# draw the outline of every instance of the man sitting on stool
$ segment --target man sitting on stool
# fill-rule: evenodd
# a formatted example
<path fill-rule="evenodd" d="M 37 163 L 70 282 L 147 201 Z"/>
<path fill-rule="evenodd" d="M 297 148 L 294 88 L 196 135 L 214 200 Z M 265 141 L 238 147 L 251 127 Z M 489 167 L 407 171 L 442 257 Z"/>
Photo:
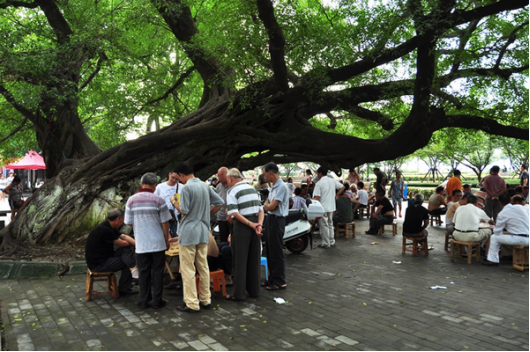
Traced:
<path fill-rule="evenodd" d="M 429 224 L 429 215 L 427 209 L 422 206 L 424 200 L 424 196 L 420 193 L 417 193 L 414 198 L 414 205 L 407 208 L 404 221 L 403 228 L 403 236 L 407 237 L 418 238 L 425 238 L 428 236 L 428 232 L 426 229 Z"/>
<path fill-rule="evenodd" d="M 501 244 L 510 245 L 518 245 L 529 246 L 529 215 L 527 209 L 520 205 L 514 205 L 510 204 L 510 197 L 506 192 L 498 197 L 498 200 L 502 208 L 498 214 L 496 224 L 493 231 L 494 233 L 490 238 L 490 243 L 487 258 L 481 263 L 484 265 L 498 265 L 499 261 L 499 252 Z M 503 234 L 504 229 L 507 233 Z"/>
<path fill-rule="evenodd" d="M 139 292 L 131 289 L 133 280 L 131 272 L 136 266 L 136 261 L 134 249 L 135 241 L 132 237 L 119 233 L 118 230 L 124 223 L 124 210 L 116 208 L 109 211 L 107 219 L 92 230 L 87 238 L 85 250 L 85 255 L 88 268 L 93 272 L 113 272 L 121 270 L 121 274 L 119 282 L 119 295 L 137 294 Z M 114 250 L 114 245 L 121 246 Z"/>
<path fill-rule="evenodd" d="M 371 216 L 370 223 L 370 229 L 364 233 L 374 235 L 378 234 L 378 231 L 381 226 L 385 224 L 392 224 L 394 219 L 393 218 L 393 211 L 394 209 L 389 199 L 385 197 L 385 191 L 377 191 L 376 196 L 375 209 Z"/>

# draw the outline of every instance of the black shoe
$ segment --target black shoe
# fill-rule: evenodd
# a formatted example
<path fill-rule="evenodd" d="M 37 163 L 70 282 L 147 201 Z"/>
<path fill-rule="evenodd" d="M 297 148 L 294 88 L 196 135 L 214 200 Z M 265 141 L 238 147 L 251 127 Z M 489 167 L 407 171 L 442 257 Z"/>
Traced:
<path fill-rule="evenodd" d="M 321 244 L 317 246 L 319 247 L 318 248 L 328 249 L 331 247 L 326 245 Z"/>
<path fill-rule="evenodd" d="M 480 263 L 483 265 L 488 266 L 499 266 L 499 263 L 492 262 L 486 259 L 482 259 L 484 260 Z"/>
<path fill-rule="evenodd" d="M 378 233 L 378 232 L 373 230 L 369 230 L 364 232 L 367 234 L 372 235 L 377 235 Z"/>
<path fill-rule="evenodd" d="M 165 305 L 166 307 L 167 301 L 163 300 L 162 301 L 158 303 L 154 303 L 153 306 L 154 309 L 159 309 L 164 307 Z"/>
<path fill-rule="evenodd" d="M 210 309 L 212 308 L 212 304 L 211 303 L 209 304 L 205 304 L 207 305 L 200 303 L 200 306 L 204 309 Z"/>
<path fill-rule="evenodd" d="M 120 291 L 119 294 L 121 296 L 132 295 L 140 293 L 138 292 L 140 291 L 129 289 L 128 289 L 124 291 Z"/>
<path fill-rule="evenodd" d="M 139 308 L 144 309 L 148 308 L 149 306 L 149 304 L 148 303 L 144 303 L 140 301 L 139 300 L 136 304 Z"/>
<path fill-rule="evenodd" d="M 193 313 L 197 313 L 201 310 L 195 310 L 190 308 L 185 304 L 184 304 L 180 306 L 177 306 L 177 310 L 181 311 L 182 312 Z"/>

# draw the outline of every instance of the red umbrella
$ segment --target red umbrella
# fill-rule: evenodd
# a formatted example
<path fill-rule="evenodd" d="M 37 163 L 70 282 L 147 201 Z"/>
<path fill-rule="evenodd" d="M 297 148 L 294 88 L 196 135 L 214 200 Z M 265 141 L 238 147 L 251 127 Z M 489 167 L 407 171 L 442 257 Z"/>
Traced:
<path fill-rule="evenodd" d="M 46 169 L 46 167 L 42 156 L 40 156 L 36 151 L 30 150 L 23 159 L 15 163 L 11 164 L 5 166 L 5 168 L 10 169 Z"/>

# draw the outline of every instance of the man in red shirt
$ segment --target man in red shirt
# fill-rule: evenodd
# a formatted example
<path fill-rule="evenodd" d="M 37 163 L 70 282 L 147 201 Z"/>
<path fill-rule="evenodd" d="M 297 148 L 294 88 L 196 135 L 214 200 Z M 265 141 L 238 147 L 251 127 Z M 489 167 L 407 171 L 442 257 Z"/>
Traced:
<path fill-rule="evenodd" d="M 507 191 L 507 187 L 505 182 L 503 178 L 498 175 L 500 170 L 499 166 L 494 165 L 490 170 L 490 175 L 486 177 L 483 183 L 483 187 L 487 194 L 486 196 L 484 209 L 487 215 L 491 217 L 496 220 L 498 214 L 502 209 L 498 199 L 499 196 Z"/>

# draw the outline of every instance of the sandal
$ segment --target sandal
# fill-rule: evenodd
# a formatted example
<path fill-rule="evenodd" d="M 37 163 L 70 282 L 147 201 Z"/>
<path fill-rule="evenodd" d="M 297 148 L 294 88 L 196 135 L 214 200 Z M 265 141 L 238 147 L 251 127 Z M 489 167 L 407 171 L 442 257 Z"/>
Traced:
<path fill-rule="evenodd" d="M 279 286 L 275 285 L 271 285 L 266 287 L 266 290 L 272 290 L 270 291 L 281 290 L 286 289 L 287 285 L 285 284 L 286 285 Z"/>
<path fill-rule="evenodd" d="M 236 297 L 229 295 L 228 294 L 225 298 L 226 300 L 231 301 L 246 301 L 246 299 L 237 299 Z"/>
<path fill-rule="evenodd" d="M 272 282 L 267 280 L 267 281 L 262 282 L 261 285 L 263 287 L 271 286 L 272 284 Z"/>

